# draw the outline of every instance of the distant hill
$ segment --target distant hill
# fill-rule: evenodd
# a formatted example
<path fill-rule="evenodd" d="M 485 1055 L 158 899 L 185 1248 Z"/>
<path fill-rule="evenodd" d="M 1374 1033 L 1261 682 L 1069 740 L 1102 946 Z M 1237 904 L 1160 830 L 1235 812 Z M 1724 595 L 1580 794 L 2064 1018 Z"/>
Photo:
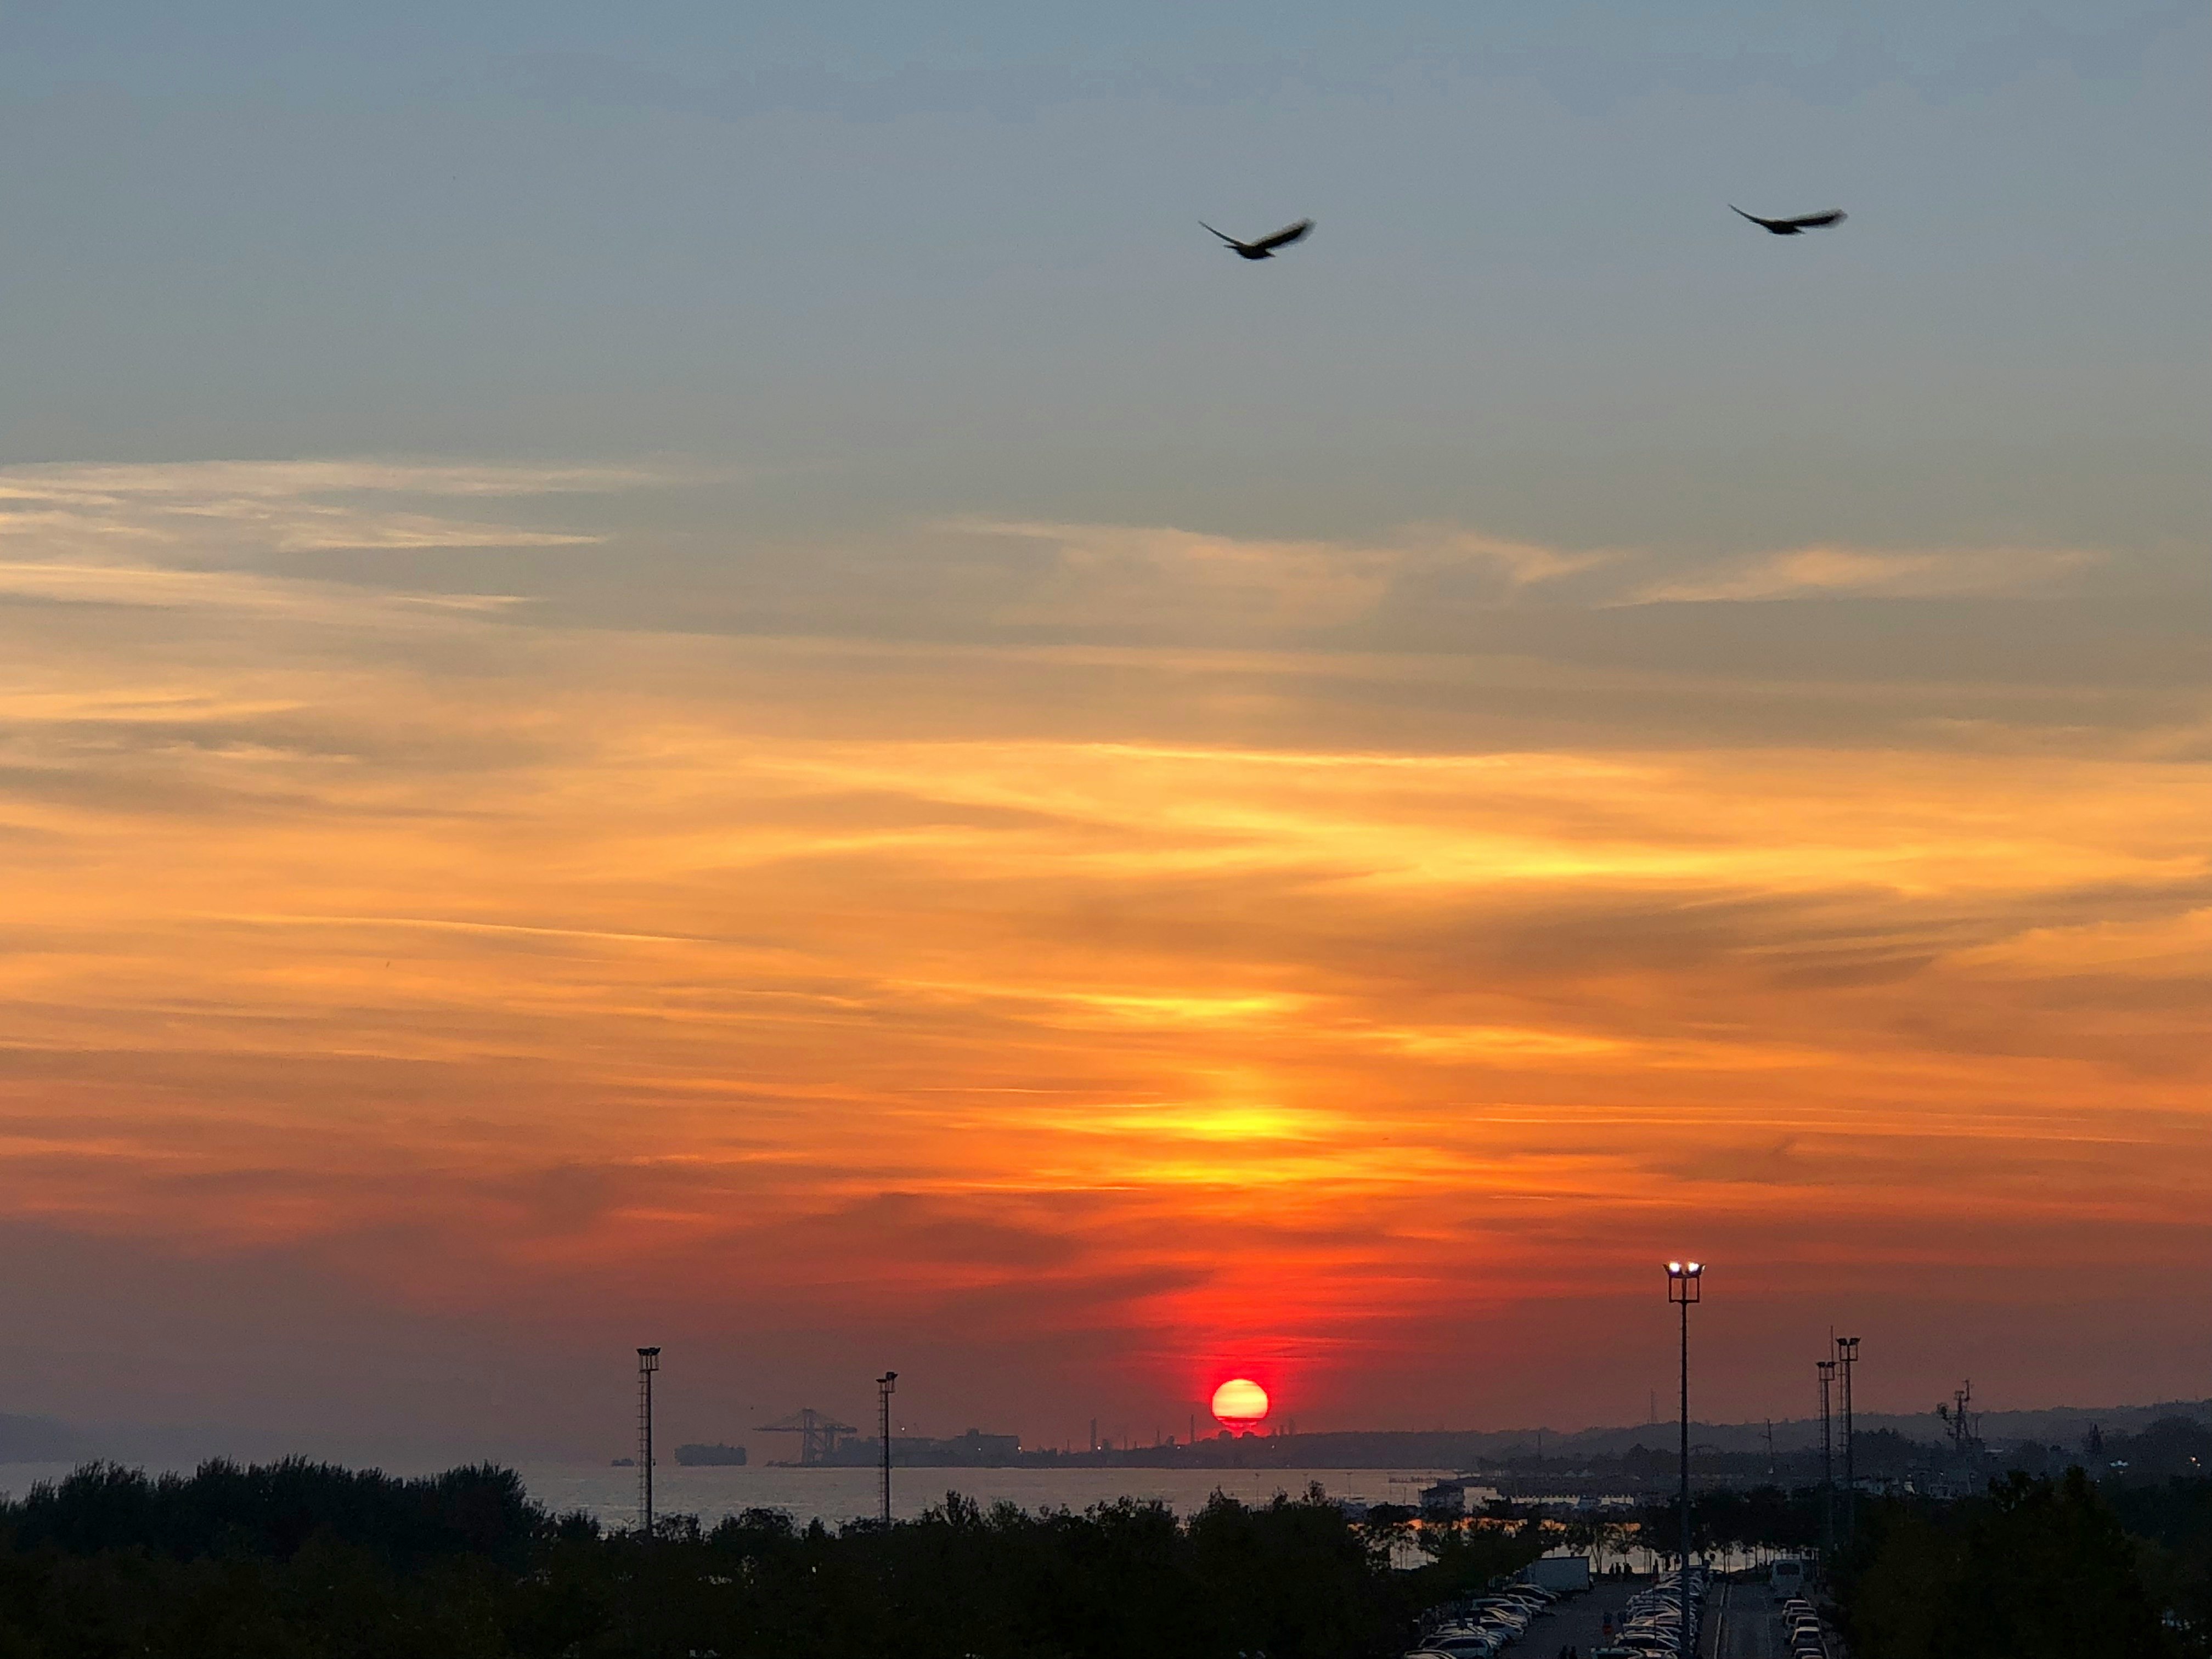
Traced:
<path fill-rule="evenodd" d="M 1679 1429 L 1672 1420 L 1636 1425 L 1572 1430 L 1348 1431 L 1202 1437 L 1194 1444 L 1078 1450 L 1015 1449 L 1012 1437 L 969 1435 L 954 1442 L 901 1437 L 893 1443 L 894 1463 L 921 1465 L 1443 1469 L 1550 1468 L 1585 1462 L 1673 1465 Z M 2060 1407 L 1979 1414 L 1980 1437 L 1992 1448 L 2055 1445 L 2078 1452 L 2094 1429 L 2105 1437 L 2139 1434 L 2154 1424 L 2175 1418 L 2212 1425 L 2212 1400 L 2100 1408 Z M 1911 1462 L 1915 1447 L 1931 1452 L 1948 1441 L 1948 1427 L 1931 1412 L 1924 1413 L 1856 1413 L 1861 1468 Z M 1769 1425 L 1692 1422 L 1690 1434 L 1701 1467 L 1748 1475 L 1768 1464 Z M 1773 1455 L 1798 1462 L 1819 1454 L 1821 1425 L 1816 1417 L 1771 1424 Z M 857 1437 L 839 1447 L 831 1462 L 855 1466 L 871 1463 L 880 1455 L 872 1437 Z M 1840 1446 L 1840 1413 L 1833 1425 Z"/>
<path fill-rule="evenodd" d="M 2212 1423 L 2212 1400 L 2090 1408 L 2070 1407 L 1978 1413 L 1981 1437 L 1993 1444 L 2026 1441 L 2074 1446 L 2095 1426 L 2106 1435 L 2137 1433 L 2160 1420 L 2175 1418 Z M 1410 1445 L 1425 1441 L 1474 1446 L 1480 1457 L 1504 1459 L 1542 1455 L 1617 1455 L 1637 1445 L 1671 1444 L 1678 1429 L 1674 1419 L 1667 1419 L 1632 1427 L 1605 1427 L 1560 1432 L 1551 1429 L 1424 1434 L 1418 1431 L 1387 1437 Z M 1948 1428 L 1931 1410 L 1922 1413 L 1856 1413 L 1855 1425 L 1862 1434 L 1887 1430 L 1914 1441 L 1939 1442 L 1948 1439 Z M 1764 1452 L 1768 1445 L 1766 1423 L 1715 1424 L 1692 1420 L 1692 1438 L 1698 1445 L 1725 1452 Z M 1777 1451 L 1814 1449 L 1820 1443 L 1820 1421 L 1816 1418 L 1776 1419 L 1771 1426 Z M 1316 1436 L 1313 1441 L 1348 1437 Z"/>
<path fill-rule="evenodd" d="M 901 1465 L 1346 1468 L 1468 1471 L 1506 1465 L 1555 1469 L 1584 1460 L 1618 1460 L 1637 1452 L 1672 1456 L 1679 1428 L 1671 1419 L 1638 1425 L 1577 1429 L 1342 1431 L 1201 1440 L 1173 1449 L 1139 1447 L 1066 1453 L 1021 1448 L 1014 1437 L 975 1431 L 944 1440 L 901 1436 L 894 1443 L 894 1462 Z M 45 1416 L 0 1413 L 0 1464 L 73 1464 L 98 1459 L 188 1470 L 210 1456 L 273 1459 L 295 1450 L 349 1464 L 382 1464 L 396 1454 L 380 1442 L 332 1443 L 327 1436 L 293 1436 L 217 1426 L 78 1425 Z M 2156 1424 L 2177 1419 L 2212 1428 L 2212 1399 L 2137 1405 L 1987 1411 L 1978 1415 L 1979 1436 L 1994 1449 L 2028 1444 L 2080 1452 L 2094 1430 L 2105 1441 L 2142 1434 Z M 1701 1465 L 1733 1468 L 1733 1459 L 1765 1461 L 1768 1425 L 1695 1422 L 1691 1435 Z M 1930 1412 L 1918 1413 L 1858 1413 L 1856 1420 L 1863 1451 L 1873 1451 L 1867 1437 L 1885 1432 L 1930 1447 L 1948 1441 L 1948 1427 Z M 1774 1421 L 1772 1447 L 1778 1456 L 1817 1455 L 1821 1437 L 1818 1418 Z M 746 1462 L 744 1447 L 702 1443 L 677 1448 L 678 1464 L 733 1466 Z M 880 1454 L 872 1436 L 856 1436 L 830 1460 L 839 1464 L 872 1465 Z M 455 1462 L 473 1455 L 514 1455 L 505 1448 L 441 1443 L 434 1455 Z M 529 1455 L 553 1462 L 570 1454 L 550 1447 Z M 429 1453 L 409 1453 L 402 1461 L 422 1464 Z"/>
<path fill-rule="evenodd" d="M 1980 1435 L 1991 1443 L 2030 1441 L 2077 1446 L 2094 1426 L 2105 1435 L 2138 1434 L 2158 1422 L 2176 1418 L 2212 1425 L 2212 1400 L 2166 1402 L 2147 1406 L 2106 1407 L 2054 1407 L 2037 1410 L 1994 1411 L 1979 1413 Z M 1923 1425 L 1934 1421 L 1930 1417 L 1862 1419 L 1887 1425 Z M 1928 1438 L 1930 1432 L 1923 1428 L 1915 1431 Z"/>

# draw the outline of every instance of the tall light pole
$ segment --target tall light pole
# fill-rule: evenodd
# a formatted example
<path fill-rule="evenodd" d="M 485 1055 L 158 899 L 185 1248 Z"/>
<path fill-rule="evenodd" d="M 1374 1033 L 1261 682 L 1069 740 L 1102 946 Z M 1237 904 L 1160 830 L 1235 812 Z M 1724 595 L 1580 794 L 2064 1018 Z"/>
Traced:
<path fill-rule="evenodd" d="M 1690 1659 L 1693 1650 L 1692 1595 L 1688 1573 L 1692 1547 L 1692 1521 L 1690 1474 L 1690 1425 L 1688 1378 L 1688 1309 L 1701 1299 L 1703 1263 L 1673 1261 L 1666 1265 L 1668 1300 L 1680 1309 L 1680 1473 L 1681 1552 L 1678 1583 L 1680 1606 L 1678 1659 Z"/>
<path fill-rule="evenodd" d="M 1844 1475 L 1844 1536 L 1847 1541 L 1855 1541 L 1856 1528 L 1855 1428 L 1854 1425 L 1852 1371 L 1858 1358 L 1859 1337 L 1838 1337 L 1834 1340 L 1842 1381 L 1843 1444 Z"/>
<path fill-rule="evenodd" d="M 1835 1359 L 1830 1358 L 1816 1362 L 1819 1381 L 1823 1457 L 1823 1563 L 1832 1560 L 1835 1545 L 1834 1488 L 1832 1427 L 1832 1397 L 1837 1367 Z"/>
<path fill-rule="evenodd" d="M 639 1467 L 640 1518 L 641 1532 L 649 1539 L 654 1531 L 653 1401 L 653 1378 L 659 1365 L 659 1346 L 641 1346 L 636 1349 L 639 1367 L 638 1428 L 637 1462 Z"/>
<path fill-rule="evenodd" d="M 892 1520 L 891 1493 L 892 1440 L 891 1434 L 890 1401 L 898 1373 L 887 1370 L 878 1381 L 879 1391 L 880 1478 L 880 1518 L 887 1527 Z"/>

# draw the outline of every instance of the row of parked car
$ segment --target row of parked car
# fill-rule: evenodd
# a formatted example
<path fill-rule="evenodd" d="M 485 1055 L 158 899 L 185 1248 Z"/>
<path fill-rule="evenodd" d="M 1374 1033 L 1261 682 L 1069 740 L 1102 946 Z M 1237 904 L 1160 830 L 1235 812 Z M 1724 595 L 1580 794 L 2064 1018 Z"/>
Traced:
<path fill-rule="evenodd" d="M 1532 1620 L 1558 1597 L 1558 1592 L 1537 1586 L 1515 1583 L 1438 1610 L 1433 1625 L 1404 1659 L 1494 1659 L 1524 1634 Z"/>
<path fill-rule="evenodd" d="M 1676 1571 L 1666 1572 L 1632 1597 L 1606 1643 L 1592 1650 L 1587 1659 L 1651 1659 L 1683 1651 L 1683 1606 L 1686 1595 L 1689 1613 L 1688 1652 L 1696 1653 L 1711 1578 L 1704 1567 L 1692 1567 L 1686 1577 Z"/>
<path fill-rule="evenodd" d="M 1787 1598 L 1783 1606 L 1783 1616 L 1793 1659 L 1827 1659 L 1832 1650 L 1826 1629 L 1811 1603 L 1801 1596 Z"/>

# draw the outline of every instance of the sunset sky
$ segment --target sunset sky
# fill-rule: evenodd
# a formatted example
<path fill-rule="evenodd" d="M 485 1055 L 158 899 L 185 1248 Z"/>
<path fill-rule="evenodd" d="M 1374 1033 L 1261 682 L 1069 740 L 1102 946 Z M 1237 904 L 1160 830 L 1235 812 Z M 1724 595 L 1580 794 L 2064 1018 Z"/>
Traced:
<path fill-rule="evenodd" d="M 673 1437 L 726 1439 L 806 1403 L 860 1420 L 886 1366 L 916 1432 L 1178 1433 L 1224 1376 L 1255 1376 L 1303 1428 L 1632 1424 L 1673 1378 L 1661 1261 L 1702 1256 L 1700 1416 L 1802 1418 L 1830 1326 L 1863 1336 L 1862 1407 L 1923 1410 L 1966 1376 L 1992 1408 L 2204 1396 L 2212 1369 L 2212 457 L 2204 118 L 2212 33 L 2200 7 L 2097 3 L 1004 4 L 92 3 L 0 8 L 0 1409 L 94 1423 L 238 1425 L 314 1449 L 606 1457 L 627 1438 L 631 1348 L 658 1341 Z M 1267 265 L 1228 258 L 1195 222 L 1252 234 L 1310 214 L 1315 235 Z M 1729 209 L 1850 211 L 1833 231 L 1769 238 Z"/>

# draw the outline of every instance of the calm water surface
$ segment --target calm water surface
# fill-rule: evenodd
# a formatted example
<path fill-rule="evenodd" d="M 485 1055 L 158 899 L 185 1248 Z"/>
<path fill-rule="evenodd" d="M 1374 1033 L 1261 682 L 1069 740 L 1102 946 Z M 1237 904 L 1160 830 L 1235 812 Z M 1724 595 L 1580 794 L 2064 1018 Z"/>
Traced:
<path fill-rule="evenodd" d="M 1316 1481 L 1331 1498 L 1417 1504 L 1419 1491 L 1443 1472 L 1406 1470 L 1243 1470 L 900 1468 L 893 1475 L 893 1511 L 899 1519 L 914 1518 L 954 1491 L 986 1506 L 1006 1500 L 1025 1510 L 1082 1508 L 1120 1498 L 1162 1500 L 1180 1513 L 1194 1512 L 1217 1489 L 1247 1504 L 1266 1502 L 1279 1492 L 1298 1496 Z M 660 1515 L 694 1514 L 707 1526 L 750 1507 L 783 1510 L 801 1524 L 817 1518 L 830 1525 L 878 1514 L 879 1472 L 867 1468 L 655 1468 L 655 1506 Z M 524 1464 L 518 1468 L 534 1498 L 556 1511 L 585 1510 L 608 1524 L 630 1526 L 637 1516 L 636 1470 L 601 1466 Z"/>
<path fill-rule="evenodd" d="M 1026 1510 L 1082 1508 L 1122 1497 L 1162 1500 L 1182 1515 L 1196 1511 L 1217 1489 L 1247 1503 L 1264 1503 L 1280 1492 L 1297 1496 L 1316 1481 L 1333 1498 L 1418 1504 L 1419 1490 L 1449 1470 L 1231 1470 L 901 1468 L 894 1472 L 893 1512 L 901 1519 L 914 1518 L 955 1490 L 986 1506 L 1008 1500 Z M 693 1514 L 708 1526 L 732 1514 L 756 1507 L 786 1510 L 802 1525 L 817 1518 L 830 1525 L 878 1514 L 879 1472 L 872 1468 L 697 1468 L 663 1465 L 655 1469 L 656 1510 L 662 1516 Z M 637 1519 L 637 1471 L 604 1464 L 514 1463 L 532 1497 L 556 1512 L 583 1510 L 611 1526 L 629 1526 Z M 0 1493 L 20 1498 L 39 1482 L 60 1482 L 76 1467 L 70 1462 L 0 1464 Z M 388 1472 L 410 1476 L 437 1472 L 432 1467 L 395 1462 Z"/>
<path fill-rule="evenodd" d="M 987 1506 L 1006 1500 L 1029 1510 L 1087 1506 L 1120 1498 L 1162 1500 L 1180 1514 L 1193 1514 L 1218 1490 L 1248 1504 L 1267 1502 L 1279 1492 L 1297 1496 L 1316 1482 L 1330 1498 L 1417 1505 L 1420 1489 L 1453 1470 L 1230 1470 L 902 1468 L 894 1471 L 893 1510 L 897 1518 L 912 1519 L 955 1491 Z M 871 1468 L 696 1468 L 656 1467 L 656 1508 L 660 1516 L 696 1515 L 707 1527 L 750 1507 L 783 1510 L 801 1525 L 818 1518 L 830 1526 L 878 1514 L 878 1471 Z M 532 1498 L 556 1512 L 583 1510 L 611 1527 L 630 1527 L 637 1518 L 636 1470 L 596 1464 L 520 1463 L 515 1466 Z M 0 1464 L 0 1492 L 20 1498 L 37 1481 L 60 1481 L 72 1471 L 68 1463 Z M 1598 1571 L 1617 1566 L 1649 1574 L 1659 1563 L 1648 1549 L 1601 1547 L 1594 1552 Z M 1730 1551 L 1715 1559 L 1723 1571 L 1763 1565 L 1774 1553 Z M 394 1465 L 391 1473 L 410 1475 L 434 1473 L 432 1468 Z M 1407 1544 L 1399 1565 L 1419 1565 L 1420 1553 Z M 1470 1495 L 1477 1504 L 1494 1492 L 1478 1487 Z"/>

